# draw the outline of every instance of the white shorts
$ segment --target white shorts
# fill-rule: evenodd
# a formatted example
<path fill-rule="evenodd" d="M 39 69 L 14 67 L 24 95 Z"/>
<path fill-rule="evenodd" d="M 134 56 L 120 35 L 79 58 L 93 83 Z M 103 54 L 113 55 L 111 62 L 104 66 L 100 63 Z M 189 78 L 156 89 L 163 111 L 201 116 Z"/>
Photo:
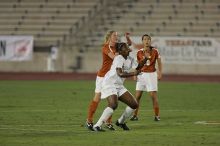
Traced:
<path fill-rule="evenodd" d="M 95 93 L 101 93 L 102 85 L 102 84 L 104 77 L 101 77 L 97 76 L 96 79 L 96 84 Z"/>
<path fill-rule="evenodd" d="M 128 91 L 123 85 L 117 87 L 113 85 L 112 86 L 108 85 L 103 85 L 103 87 L 101 91 L 101 99 L 104 99 L 110 96 L 111 95 L 117 95 L 119 97 L 124 94 L 124 93 Z"/>
<path fill-rule="evenodd" d="M 151 92 L 152 91 L 158 91 L 158 83 L 157 72 L 148 73 L 142 72 L 141 74 L 137 76 L 136 90 L 143 91 Z"/>

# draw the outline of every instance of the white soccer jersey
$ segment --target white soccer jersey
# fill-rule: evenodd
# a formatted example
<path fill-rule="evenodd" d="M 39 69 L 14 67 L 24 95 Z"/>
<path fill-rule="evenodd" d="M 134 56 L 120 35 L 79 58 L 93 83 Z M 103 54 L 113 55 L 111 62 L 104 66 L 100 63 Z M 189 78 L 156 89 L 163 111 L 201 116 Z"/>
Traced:
<path fill-rule="evenodd" d="M 126 60 L 122 55 L 117 55 L 114 59 L 112 65 L 110 69 L 106 74 L 104 78 L 103 83 L 104 87 L 106 85 L 117 85 L 115 86 L 120 85 L 118 86 L 123 85 L 125 78 L 122 78 L 117 75 L 116 68 L 122 68 L 122 71 L 125 72 L 129 72 L 131 68 L 135 68 L 137 65 L 137 64 L 134 59 L 135 58 L 133 58 L 129 56 L 128 56 Z"/>

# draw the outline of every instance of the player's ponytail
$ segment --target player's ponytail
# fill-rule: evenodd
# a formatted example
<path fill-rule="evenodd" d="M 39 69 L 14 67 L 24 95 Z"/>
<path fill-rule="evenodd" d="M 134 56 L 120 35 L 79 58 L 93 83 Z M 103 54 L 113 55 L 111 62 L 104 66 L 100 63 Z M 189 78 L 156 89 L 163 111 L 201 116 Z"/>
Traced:
<path fill-rule="evenodd" d="M 111 36 L 114 32 L 117 32 L 113 30 L 111 30 L 107 32 L 105 36 L 104 43 L 104 44 L 109 43 Z"/>

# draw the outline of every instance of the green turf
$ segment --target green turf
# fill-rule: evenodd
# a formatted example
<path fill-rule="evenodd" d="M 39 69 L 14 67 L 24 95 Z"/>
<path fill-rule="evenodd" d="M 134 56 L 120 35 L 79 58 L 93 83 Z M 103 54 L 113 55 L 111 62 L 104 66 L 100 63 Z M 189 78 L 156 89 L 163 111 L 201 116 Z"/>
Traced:
<path fill-rule="evenodd" d="M 147 94 L 142 97 L 140 111 L 139 122 L 128 121 L 128 126 L 132 129 L 129 131 L 123 131 L 117 128 L 115 132 L 109 131 L 100 133 L 88 131 L 84 126 L 88 105 L 93 96 L 94 85 L 95 81 L 0 81 L 0 146 L 91 146 L 168 146 L 220 146 L 220 83 L 183 83 L 161 82 L 159 85 L 159 101 L 161 109 L 161 122 L 153 122 L 152 104 Z M 118 107 L 113 116 L 113 122 L 119 117 L 125 107 L 121 102 Z M 107 103 L 104 99 L 100 105 L 95 116 L 96 122 Z M 134 93 L 135 83 L 129 80 L 126 85 L 131 92 Z M 200 125 L 194 123 L 200 121 Z M 205 124 L 202 121 L 210 122 Z"/>

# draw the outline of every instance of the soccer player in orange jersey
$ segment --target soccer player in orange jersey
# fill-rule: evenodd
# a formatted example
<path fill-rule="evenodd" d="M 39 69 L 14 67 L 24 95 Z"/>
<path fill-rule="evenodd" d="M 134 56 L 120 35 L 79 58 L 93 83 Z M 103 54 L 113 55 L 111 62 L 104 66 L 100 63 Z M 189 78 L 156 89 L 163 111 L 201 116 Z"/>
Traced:
<path fill-rule="evenodd" d="M 112 64 L 114 58 L 117 54 L 116 55 L 115 43 L 118 42 L 118 33 L 115 31 L 108 31 L 105 37 L 105 41 L 103 46 L 102 49 L 102 54 L 103 60 L 101 69 L 98 71 L 96 79 L 96 85 L 94 98 L 92 100 L 89 105 L 87 118 L 86 125 L 89 130 L 93 130 L 93 117 L 95 112 L 97 108 L 101 98 L 101 94 L 102 82 L 105 75 L 109 70 Z M 106 121 L 106 127 L 111 130 L 115 130 L 112 124 L 111 117 Z M 126 43 L 131 43 L 131 42 L 128 35 L 130 34 L 125 34 L 128 42 Z"/>
<path fill-rule="evenodd" d="M 154 112 L 155 116 L 154 119 L 155 121 L 159 121 L 160 119 L 159 110 L 159 106 L 157 93 L 158 89 L 158 79 L 160 80 L 162 77 L 162 66 L 161 57 L 157 49 L 151 46 L 151 38 L 149 35 L 145 34 L 142 36 L 142 40 L 143 48 L 138 51 L 137 54 L 137 58 L 138 62 L 142 61 L 145 55 L 148 54 L 149 54 L 150 58 L 146 63 L 142 69 L 141 68 L 142 73 L 141 74 L 137 76 L 136 91 L 136 98 L 138 102 L 138 105 L 140 104 L 140 101 L 143 91 L 146 91 L 150 93 L 150 97 L 152 98 Z M 138 120 L 138 116 L 137 118 L 139 106 L 138 107 L 135 111 L 133 116 L 131 118 L 132 121 Z M 156 70 L 156 61 L 158 65 L 158 70 Z"/>

